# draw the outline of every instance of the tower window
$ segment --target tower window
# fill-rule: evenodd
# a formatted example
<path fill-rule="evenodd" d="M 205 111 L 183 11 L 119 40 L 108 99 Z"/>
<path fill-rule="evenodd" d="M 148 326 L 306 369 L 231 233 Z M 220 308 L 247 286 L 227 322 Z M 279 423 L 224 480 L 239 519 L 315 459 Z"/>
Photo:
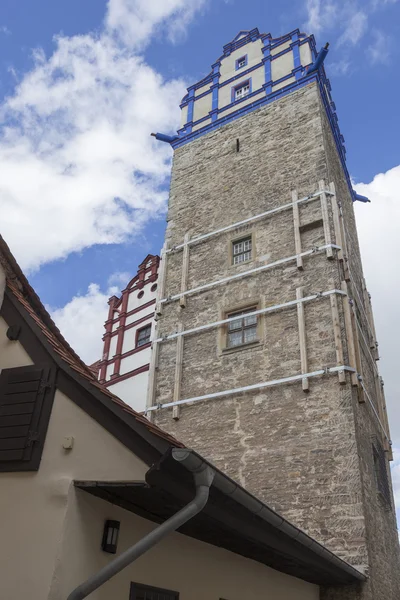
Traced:
<path fill-rule="evenodd" d="M 143 346 L 149 343 L 150 342 L 151 332 L 151 325 L 148 325 L 136 331 L 136 348 Z"/>
<path fill-rule="evenodd" d="M 236 70 L 240 69 L 246 66 L 247 64 L 247 55 L 245 55 L 237 59 L 235 64 Z"/>
<path fill-rule="evenodd" d="M 256 307 L 252 307 L 238 312 L 228 314 L 227 317 L 238 317 L 231 321 L 227 325 L 227 348 L 231 348 L 256 341 L 258 340 L 257 331 L 257 323 L 258 319 L 257 316 L 246 316 L 246 314 L 256 311 Z"/>
<path fill-rule="evenodd" d="M 233 241 L 232 244 L 232 261 L 234 265 L 251 260 L 252 256 L 252 237 L 248 235 L 248 237 Z"/>
<path fill-rule="evenodd" d="M 390 507 L 391 505 L 391 498 L 390 487 L 387 469 L 386 458 L 384 450 L 380 443 L 376 439 L 373 445 L 373 455 L 374 465 L 376 480 L 378 491 L 386 504 Z"/>
<path fill-rule="evenodd" d="M 238 86 L 234 88 L 234 99 L 237 100 L 241 99 L 248 95 L 250 92 L 250 81 L 247 81 L 242 83 Z"/>

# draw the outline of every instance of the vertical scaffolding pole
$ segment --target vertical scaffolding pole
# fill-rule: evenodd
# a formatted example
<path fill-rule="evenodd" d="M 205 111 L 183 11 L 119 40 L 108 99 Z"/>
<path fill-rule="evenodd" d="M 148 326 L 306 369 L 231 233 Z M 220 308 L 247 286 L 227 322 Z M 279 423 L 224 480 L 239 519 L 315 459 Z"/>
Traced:
<path fill-rule="evenodd" d="M 301 370 L 302 374 L 308 373 L 308 365 L 306 343 L 306 332 L 305 328 L 304 307 L 304 302 L 297 302 L 297 314 L 298 318 L 299 338 L 300 350 Z M 302 378 L 302 388 L 304 392 L 309 392 L 309 381 L 307 377 Z M 301 287 L 296 289 L 296 299 L 300 301 L 303 297 L 303 288 Z"/>
<path fill-rule="evenodd" d="M 342 290 L 346 295 L 342 297 L 345 324 L 347 343 L 349 359 L 349 366 L 357 371 L 356 355 L 352 324 L 351 313 L 351 308 L 349 303 L 348 292 L 348 287 L 346 282 L 342 280 L 341 287 Z M 351 373 L 351 378 L 352 386 L 359 387 L 359 382 L 357 377 L 357 373 Z"/>
<path fill-rule="evenodd" d="M 188 242 L 190 238 L 187 232 L 184 237 L 184 241 L 182 265 L 181 290 L 181 294 L 187 291 L 188 276 L 189 268 L 189 249 L 190 247 Z M 186 308 L 186 296 L 184 295 L 180 297 L 179 302 L 181 308 Z"/>
<path fill-rule="evenodd" d="M 321 192 L 320 196 L 323 225 L 325 241 L 325 245 L 331 244 L 331 233 L 330 229 L 329 218 L 328 205 L 326 195 L 324 191 L 325 189 L 325 184 L 324 180 L 320 180 L 318 185 Z M 326 249 L 326 254 L 328 259 L 333 259 L 333 250 L 331 246 Z"/>
<path fill-rule="evenodd" d="M 158 277 L 158 281 L 157 298 L 155 312 L 157 316 L 161 316 L 163 308 L 163 304 L 159 301 L 165 297 L 165 286 L 167 266 L 167 245 L 168 244 L 164 243 L 161 252 L 159 272 Z"/>
<path fill-rule="evenodd" d="M 175 373 L 174 382 L 174 386 L 173 401 L 176 402 L 181 399 L 181 387 L 182 375 L 183 353 L 184 336 L 177 336 L 176 357 Z M 174 420 L 179 420 L 180 416 L 180 406 L 178 405 L 173 407 L 173 416 L 172 414 Z M 179 333 L 183 331 L 183 327 L 181 323 L 180 323 L 177 330 Z"/>
<path fill-rule="evenodd" d="M 339 316 L 337 297 L 336 294 L 332 294 L 330 297 L 334 335 L 337 365 L 339 366 L 344 364 L 343 349 Z M 338 375 L 339 383 L 343 384 L 346 383 L 346 376 L 344 371 L 339 371 Z"/>
<path fill-rule="evenodd" d="M 302 254 L 301 238 L 300 227 L 299 206 L 297 202 L 298 200 L 298 194 L 296 190 L 292 190 L 293 214 L 294 231 L 295 243 L 295 249 L 297 257 L 296 261 L 297 263 L 297 267 L 299 270 L 303 270 L 303 257 L 298 255 Z"/>

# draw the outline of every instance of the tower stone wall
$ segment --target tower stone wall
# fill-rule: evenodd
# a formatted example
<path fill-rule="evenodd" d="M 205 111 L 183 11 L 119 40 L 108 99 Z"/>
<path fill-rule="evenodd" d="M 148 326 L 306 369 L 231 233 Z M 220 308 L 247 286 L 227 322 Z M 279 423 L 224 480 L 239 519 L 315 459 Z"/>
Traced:
<path fill-rule="evenodd" d="M 166 242 L 167 251 L 182 243 L 186 234 L 191 239 L 292 202 L 294 190 L 301 199 L 323 188 L 335 190 L 336 195 L 327 195 L 327 211 L 324 215 L 321 196 L 298 204 L 302 253 L 312 251 L 303 257 L 302 271 L 296 259 L 283 261 L 297 254 L 293 206 L 191 244 L 188 253 L 179 248 L 164 255 L 163 297 L 158 322 L 158 339 L 181 330 L 187 330 L 226 319 L 228 314 L 247 307 L 261 310 L 317 294 L 312 300 L 264 312 L 257 317 L 257 341 L 237 348 L 226 348 L 227 323 L 157 343 L 153 369 L 154 385 L 149 402 L 156 423 L 202 454 L 261 499 L 334 552 L 370 575 L 364 587 L 322 591 L 325 600 L 356 598 L 383 600 L 400 598 L 398 544 L 393 499 L 389 505 L 380 492 L 373 447 L 385 449 L 384 462 L 390 488 L 388 429 L 382 390 L 376 368 L 376 349 L 371 312 L 362 272 L 351 194 L 316 81 L 253 111 L 174 150 Z M 164 409 L 163 404 L 300 375 L 306 352 L 308 374 L 324 370 L 324 374 L 273 386 L 223 395 Z M 251 261 L 232 265 L 231 242 L 250 235 L 253 245 Z M 330 371 L 341 364 L 354 367 L 358 374 Z M 280 261 L 276 266 L 241 277 L 241 273 Z M 224 283 L 193 292 L 194 288 L 234 276 Z M 183 302 L 172 297 L 188 289 Z M 300 339 L 303 322 L 306 338 Z M 343 249 L 332 248 L 327 241 Z"/>

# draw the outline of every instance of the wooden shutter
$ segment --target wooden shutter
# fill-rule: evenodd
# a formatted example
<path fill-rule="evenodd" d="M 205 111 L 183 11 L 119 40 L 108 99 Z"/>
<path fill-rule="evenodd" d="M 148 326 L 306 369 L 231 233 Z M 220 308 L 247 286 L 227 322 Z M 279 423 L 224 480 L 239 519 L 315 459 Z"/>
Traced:
<path fill-rule="evenodd" d="M 54 386 L 50 385 L 50 367 L 27 366 L 2 370 L 0 374 L 0 471 L 17 470 L 33 470 L 38 468 L 48 422 L 48 418 L 43 422 L 42 414 L 46 396 L 53 396 L 50 392 L 54 391 Z M 35 465 L 29 464 L 35 456 Z M 38 456 L 38 446 L 42 447 Z"/>

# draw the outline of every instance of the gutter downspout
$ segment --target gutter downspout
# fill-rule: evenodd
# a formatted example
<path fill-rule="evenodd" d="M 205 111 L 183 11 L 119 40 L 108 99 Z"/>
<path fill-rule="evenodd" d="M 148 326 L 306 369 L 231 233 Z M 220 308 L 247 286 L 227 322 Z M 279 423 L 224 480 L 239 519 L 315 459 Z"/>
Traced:
<path fill-rule="evenodd" d="M 353 202 L 354 201 L 360 201 L 364 203 L 368 203 L 372 201 L 367 197 L 360 194 L 359 194 L 353 190 L 354 198 Z"/>
<path fill-rule="evenodd" d="M 304 75 L 309 75 L 314 72 L 317 72 L 322 65 L 325 59 L 328 52 L 329 43 L 326 43 L 324 47 L 321 49 L 316 58 L 315 62 L 311 64 L 305 72 Z"/>
<path fill-rule="evenodd" d="M 190 453 L 182 456 L 173 457 L 193 472 L 196 489 L 196 493 L 193 500 L 174 515 L 148 534 L 143 538 L 112 561 L 97 573 L 88 579 L 72 591 L 66 600 L 82 600 L 102 585 L 153 547 L 170 533 L 175 531 L 180 527 L 198 514 L 204 507 L 208 500 L 210 487 L 214 477 L 214 472 L 212 468 L 203 461 L 197 461 L 193 469 L 193 457 Z"/>

